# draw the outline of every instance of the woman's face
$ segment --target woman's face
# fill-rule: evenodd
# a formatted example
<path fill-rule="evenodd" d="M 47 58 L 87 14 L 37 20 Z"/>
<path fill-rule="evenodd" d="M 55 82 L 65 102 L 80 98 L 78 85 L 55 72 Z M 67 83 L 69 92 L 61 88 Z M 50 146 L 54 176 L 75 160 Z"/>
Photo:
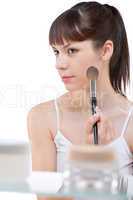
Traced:
<path fill-rule="evenodd" d="M 99 71 L 101 67 L 101 62 L 100 49 L 98 50 L 94 49 L 92 41 L 86 40 L 87 41 L 75 42 L 64 42 L 64 44 L 62 45 L 54 45 L 52 46 L 54 53 L 56 57 L 56 68 L 58 71 L 60 76 L 66 87 L 66 89 L 70 91 L 82 89 L 88 87 L 88 80 L 86 76 L 86 73 L 87 69 L 91 66 L 95 66 Z"/>

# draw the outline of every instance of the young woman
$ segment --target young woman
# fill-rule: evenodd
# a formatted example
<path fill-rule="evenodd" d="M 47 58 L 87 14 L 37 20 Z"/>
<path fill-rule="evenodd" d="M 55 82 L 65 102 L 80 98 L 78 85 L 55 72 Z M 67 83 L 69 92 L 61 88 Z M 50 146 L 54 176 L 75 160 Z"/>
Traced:
<path fill-rule="evenodd" d="M 56 57 L 56 68 L 68 91 L 68 92 L 56 99 L 51 101 L 42 103 L 36 106 L 29 112 L 28 119 L 28 129 L 32 144 L 33 166 L 33 170 L 64 171 L 66 153 L 71 144 L 92 144 L 92 137 L 93 139 L 92 129 L 93 125 L 98 121 L 99 144 L 112 145 L 118 153 L 120 167 L 126 166 L 128 164 L 132 161 L 133 141 L 133 105 L 127 98 L 125 93 L 127 85 L 129 81 L 129 55 L 127 37 L 123 21 L 119 12 L 115 7 L 105 4 L 104 5 L 97 2 L 82 2 L 77 4 L 60 15 L 53 23 L 50 29 L 49 40 L 51 46 Z M 91 112 L 89 92 L 89 82 L 86 75 L 86 71 L 90 66 L 94 66 L 98 69 L 97 92 L 98 108 L 96 114 L 92 116 Z"/>

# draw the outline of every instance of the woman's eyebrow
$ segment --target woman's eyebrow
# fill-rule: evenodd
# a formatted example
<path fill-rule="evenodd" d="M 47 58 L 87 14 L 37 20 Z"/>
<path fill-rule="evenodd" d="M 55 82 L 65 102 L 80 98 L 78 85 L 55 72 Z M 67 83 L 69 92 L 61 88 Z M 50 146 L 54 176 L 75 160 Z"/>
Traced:
<path fill-rule="evenodd" d="M 62 45 L 61 44 L 61 49 L 65 49 L 69 47 L 71 44 L 69 42 L 68 44 Z M 58 49 L 58 46 L 52 46 L 53 49 Z"/>

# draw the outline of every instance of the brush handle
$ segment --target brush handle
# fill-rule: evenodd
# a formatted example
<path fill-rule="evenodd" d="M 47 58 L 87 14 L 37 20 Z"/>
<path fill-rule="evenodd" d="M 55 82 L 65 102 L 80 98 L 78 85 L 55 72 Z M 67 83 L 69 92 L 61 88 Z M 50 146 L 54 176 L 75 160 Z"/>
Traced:
<path fill-rule="evenodd" d="M 97 121 L 93 126 L 93 142 L 94 144 L 98 144 L 98 130 Z M 92 112 L 93 116 L 96 112 L 97 101 L 96 97 L 92 97 L 91 100 Z"/>

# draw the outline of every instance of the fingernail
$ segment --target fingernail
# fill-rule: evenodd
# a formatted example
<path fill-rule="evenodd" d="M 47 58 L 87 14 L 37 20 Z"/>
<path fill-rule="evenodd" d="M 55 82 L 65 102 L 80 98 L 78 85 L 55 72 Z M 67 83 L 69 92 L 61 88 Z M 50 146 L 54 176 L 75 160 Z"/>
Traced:
<path fill-rule="evenodd" d="M 99 118 L 100 114 L 99 116 L 99 113 L 98 113 L 94 114 L 95 119 L 96 118 Z"/>

